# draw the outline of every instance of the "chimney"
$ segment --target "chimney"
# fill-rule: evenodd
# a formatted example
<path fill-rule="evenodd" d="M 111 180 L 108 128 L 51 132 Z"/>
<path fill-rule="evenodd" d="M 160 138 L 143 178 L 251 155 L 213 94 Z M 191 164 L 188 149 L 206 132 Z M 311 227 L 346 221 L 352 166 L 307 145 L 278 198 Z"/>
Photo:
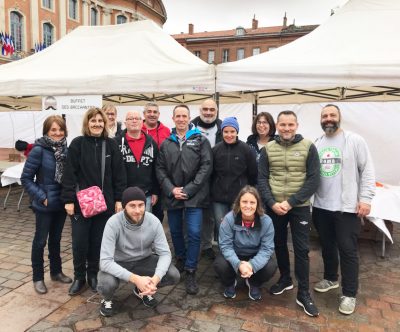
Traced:
<path fill-rule="evenodd" d="M 189 25 L 189 34 L 193 34 L 194 32 L 194 26 L 191 22 Z"/>
<path fill-rule="evenodd" d="M 287 26 L 287 22 L 286 11 L 283 19 L 283 27 L 286 28 Z"/>
<path fill-rule="evenodd" d="M 258 27 L 258 20 L 255 19 L 255 14 L 252 20 L 252 30 L 256 30 Z"/>

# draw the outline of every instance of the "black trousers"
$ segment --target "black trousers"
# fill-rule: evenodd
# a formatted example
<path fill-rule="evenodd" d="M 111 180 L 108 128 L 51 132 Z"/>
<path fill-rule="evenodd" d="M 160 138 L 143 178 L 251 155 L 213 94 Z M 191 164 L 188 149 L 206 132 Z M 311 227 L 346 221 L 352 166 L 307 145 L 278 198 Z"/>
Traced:
<path fill-rule="evenodd" d="M 288 247 L 287 243 L 288 229 L 288 225 L 290 224 L 295 259 L 294 266 L 295 274 L 298 284 L 298 292 L 309 292 L 309 259 L 308 255 L 309 251 L 309 238 L 311 217 L 309 205 L 304 207 L 293 207 L 286 215 L 280 216 L 276 214 L 270 209 L 268 209 L 268 214 L 272 219 L 274 225 L 275 233 L 274 241 L 275 245 L 275 250 L 277 261 L 282 280 L 291 280 L 290 264 Z"/>
<path fill-rule="evenodd" d="M 60 243 L 66 216 L 65 210 L 60 211 L 50 212 L 35 212 L 36 220 L 36 228 L 32 246 L 31 256 L 33 272 L 33 282 L 37 281 L 44 280 L 44 261 L 43 257 L 44 253 L 44 249 L 48 239 L 48 256 L 50 264 L 50 274 L 55 275 L 62 272 L 62 261 L 60 255 Z"/>
<path fill-rule="evenodd" d="M 360 220 L 355 213 L 344 213 L 337 211 L 330 211 L 323 209 L 313 208 L 313 221 L 319 236 L 322 249 L 322 254 L 324 265 L 324 279 L 334 281 L 338 281 L 338 276 L 339 256 L 342 279 L 342 290 L 344 296 L 352 297 L 356 297 L 358 286 L 359 261 L 358 256 L 358 237 L 360 233 Z"/>
<path fill-rule="evenodd" d="M 74 275 L 75 279 L 83 280 L 87 277 L 96 277 L 99 270 L 100 251 L 103 232 L 107 221 L 111 215 L 103 213 L 87 219 L 80 215 L 75 215 L 71 217 L 72 227 L 72 243 L 73 255 Z"/>
<path fill-rule="evenodd" d="M 225 259 L 221 253 L 219 253 L 216 258 L 214 262 L 214 268 L 221 281 L 222 284 L 226 287 L 233 285 L 236 279 L 237 275 L 231 264 Z M 275 260 L 271 257 L 267 264 L 261 269 L 252 275 L 249 279 L 249 283 L 254 286 L 259 287 L 265 282 L 266 282 L 272 278 L 276 271 L 277 267 Z M 253 256 L 248 257 L 244 256 L 238 256 L 240 260 L 249 261 Z"/>

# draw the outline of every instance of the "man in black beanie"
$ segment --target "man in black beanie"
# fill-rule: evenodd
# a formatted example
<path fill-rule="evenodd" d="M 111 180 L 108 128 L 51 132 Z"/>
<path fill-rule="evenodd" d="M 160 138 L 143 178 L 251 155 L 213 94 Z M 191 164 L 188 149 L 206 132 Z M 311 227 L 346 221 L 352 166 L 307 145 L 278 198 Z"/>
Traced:
<path fill-rule="evenodd" d="M 114 314 L 112 298 L 119 285 L 120 280 L 136 284 L 132 292 L 142 301 L 145 306 L 152 307 L 157 306 L 157 301 L 153 296 L 159 287 L 178 283 L 180 279 L 179 271 L 171 263 L 171 253 L 160 221 L 152 214 L 145 211 L 146 196 L 139 187 L 129 187 L 122 194 L 122 211 L 112 216 L 108 221 L 104 230 L 100 255 L 100 270 L 98 274 L 98 291 L 103 297 L 100 309 L 101 315 L 109 317 Z"/>

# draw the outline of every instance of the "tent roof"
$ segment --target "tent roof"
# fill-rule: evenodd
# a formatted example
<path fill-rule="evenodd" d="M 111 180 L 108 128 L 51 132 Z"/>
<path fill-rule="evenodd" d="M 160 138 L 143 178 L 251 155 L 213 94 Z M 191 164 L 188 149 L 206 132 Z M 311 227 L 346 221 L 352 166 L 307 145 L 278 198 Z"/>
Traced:
<path fill-rule="evenodd" d="M 43 51 L 18 61 L 0 66 L 0 96 L 24 96 L 90 94 L 174 93 L 214 93 L 214 66 L 208 64 L 197 57 L 183 47 L 152 21 L 140 21 L 121 25 L 99 26 L 81 26 L 76 29 Z"/>
<path fill-rule="evenodd" d="M 400 99 L 400 45 L 397 41 L 400 28 L 400 0 L 350 0 L 326 22 L 309 34 L 275 50 L 238 61 L 217 65 L 217 91 L 223 92 L 232 91 L 258 91 L 259 101 L 267 103 L 289 103 L 312 102 L 327 100 L 387 100 Z"/>

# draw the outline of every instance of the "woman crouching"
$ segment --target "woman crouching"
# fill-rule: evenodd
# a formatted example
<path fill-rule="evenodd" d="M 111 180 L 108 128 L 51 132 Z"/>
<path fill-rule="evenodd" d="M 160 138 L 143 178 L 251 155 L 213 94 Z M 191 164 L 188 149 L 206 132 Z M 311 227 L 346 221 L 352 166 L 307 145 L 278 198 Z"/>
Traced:
<path fill-rule="evenodd" d="M 274 252 L 274 230 L 271 218 L 264 214 L 261 201 L 259 194 L 255 188 L 250 186 L 245 186 L 239 193 L 234 202 L 233 209 L 224 217 L 219 230 L 219 241 L 220 253 L 217 257 L 214 263 L 214 268 L 225 288 L 224 295 L 227 298 L 235 298 L 236 294 L 237 275 L 245 279 L 245 283 L 249 289 L 249 298 L 253 300 L 261 300 L 261 285 L 272 277 L 276 271 L 277 267 L 276 263 L 272 256 Z"/>

